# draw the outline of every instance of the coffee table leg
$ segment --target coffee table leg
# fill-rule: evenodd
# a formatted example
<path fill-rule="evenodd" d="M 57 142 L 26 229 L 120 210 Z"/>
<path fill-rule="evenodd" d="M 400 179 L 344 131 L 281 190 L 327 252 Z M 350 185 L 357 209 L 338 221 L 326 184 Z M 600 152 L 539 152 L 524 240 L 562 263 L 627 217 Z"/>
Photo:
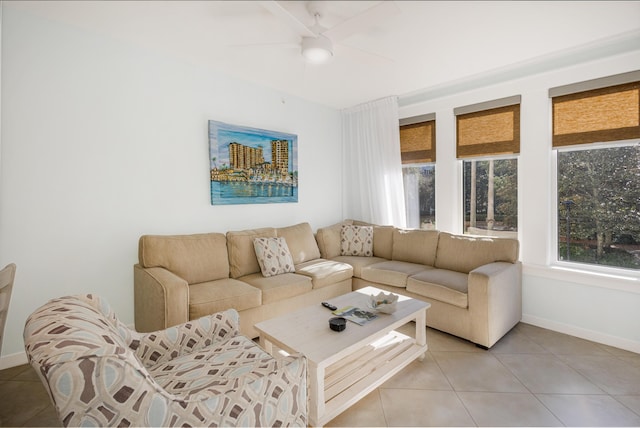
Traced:
<path fill-rule="evenodd" d="M 318 423 L 325 412 L 324 387 L 324 367 L 319 367 L 314 363 L 308 360 L 309 380 L 310 384 L 309 397 L 309 421 L 311 426 L 322 426 Z"/>
<path fill-rule="evenodd" d="M 420 346 L 426 345 L 426 309 L 422 309 L 419 313 L 416 318 L 416 344 Z M 421 361 L 425 359 L 426 353 L 423 353 L 418 359 Z"/>
<path fill-rule="evenodd" d="M 261 346 L 268 354 L 273 356 L 273 346 L 272 342 L 265 338 L 264 335 L 260 335 L 259 341 Z"/>

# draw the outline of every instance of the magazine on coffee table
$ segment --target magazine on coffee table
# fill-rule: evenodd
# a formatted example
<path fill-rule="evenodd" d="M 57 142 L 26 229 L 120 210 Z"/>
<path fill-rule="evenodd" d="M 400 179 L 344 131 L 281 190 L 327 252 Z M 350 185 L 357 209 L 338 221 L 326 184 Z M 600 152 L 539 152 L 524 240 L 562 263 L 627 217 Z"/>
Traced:
<path fill-rule="evenodd" d="M 377 314 L 367 310 L 352 306 L 347 306 L 333 311 L 334 315 L 342 317 L 359 325 L 363 325 L 379 316 Z"/>

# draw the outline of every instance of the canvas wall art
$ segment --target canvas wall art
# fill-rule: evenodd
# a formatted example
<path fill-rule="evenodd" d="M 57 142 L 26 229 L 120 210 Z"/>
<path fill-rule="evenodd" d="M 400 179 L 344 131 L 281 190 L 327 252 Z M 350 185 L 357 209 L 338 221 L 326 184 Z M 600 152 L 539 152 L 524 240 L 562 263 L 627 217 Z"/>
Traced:
<path fill-rule="evenodd" d="M 242 126 L 209 120 L 209 142 L 211 193 L 211 205 L 278 203 L 298 202 L 297 135 Z"/>

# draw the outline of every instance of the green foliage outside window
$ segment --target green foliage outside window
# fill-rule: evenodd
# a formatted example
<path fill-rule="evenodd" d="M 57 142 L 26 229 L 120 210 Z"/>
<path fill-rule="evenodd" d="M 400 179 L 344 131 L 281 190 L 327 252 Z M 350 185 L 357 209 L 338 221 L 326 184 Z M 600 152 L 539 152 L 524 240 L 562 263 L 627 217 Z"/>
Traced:
<path fill-rule="evenodd" d="M 567 261 L 636 269 L 640 269 L 640 145 L 558 152 L 557 160 L 558 228 L 558 259 Z M 567 258 L 567 240 L 570 248 Z"/>
<path fill-rule="evenodd" d="M 511 232 L 517 233 L 517 159 L 506 159 L 467 161 L 463 161 L 464 203 L 465 220 L 464 229 L 466 233 L 471 228 L 472 233 L 479 230 Z"/>

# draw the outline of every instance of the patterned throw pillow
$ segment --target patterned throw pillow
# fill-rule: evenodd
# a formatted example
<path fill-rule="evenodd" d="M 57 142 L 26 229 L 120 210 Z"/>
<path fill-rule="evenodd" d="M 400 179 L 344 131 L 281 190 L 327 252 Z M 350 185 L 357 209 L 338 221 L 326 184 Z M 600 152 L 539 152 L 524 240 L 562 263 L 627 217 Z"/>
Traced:
<path fill-rule="evenodd" d="M 356 256 L 360 256 L 373 257 L 373 226 L 342 225 L 341 230 L 341 255 Z"/>
<path fill-rule="evenodd" d="M 263 276 L 268 277 L 284 273 L 295 272 L 293 260 L 285 240 L 283 237 L 271 238 L 262 237 L 254 239 L 254 247 L 257 259 L 261 269 Z"/>

